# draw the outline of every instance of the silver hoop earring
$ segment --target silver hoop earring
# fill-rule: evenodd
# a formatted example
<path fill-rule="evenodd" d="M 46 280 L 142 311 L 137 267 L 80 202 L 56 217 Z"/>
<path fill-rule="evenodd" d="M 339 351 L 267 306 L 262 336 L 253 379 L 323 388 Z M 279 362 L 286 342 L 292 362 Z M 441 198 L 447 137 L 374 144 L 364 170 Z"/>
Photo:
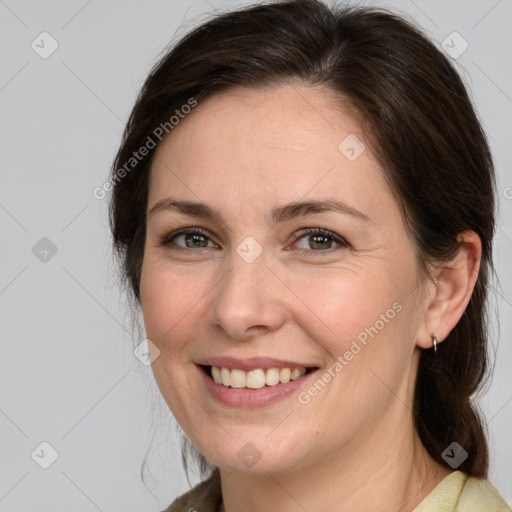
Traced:
<path fill-rule="evenodd" d="M 437 338 L 436 334 L 431 335 L 433 336 L 433 343 L 434 351 L 436 354 L 437 350 Z"/>

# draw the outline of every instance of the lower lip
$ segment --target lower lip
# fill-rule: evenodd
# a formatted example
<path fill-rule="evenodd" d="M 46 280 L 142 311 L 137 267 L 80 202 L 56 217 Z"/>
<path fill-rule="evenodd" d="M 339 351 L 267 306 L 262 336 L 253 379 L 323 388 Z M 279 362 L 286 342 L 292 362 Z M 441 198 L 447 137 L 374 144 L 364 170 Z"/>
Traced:
<path fill-rule="evenodd" d="M 215 399 L 225 405 L 233 407 L 246 409 L 266 407 L 285 399 L 295 392 L 306 383 L 306 382 L 316 371 L 307 374 L 296 380 L 285 383 L 281 383 L 274 386 L 265 386 L 259 389 L 239 388 L 233 388 L 218 384 L 214 380 L 208 376 L 202 368 L 198 367 L 200 373 L 206 388 Z"/>

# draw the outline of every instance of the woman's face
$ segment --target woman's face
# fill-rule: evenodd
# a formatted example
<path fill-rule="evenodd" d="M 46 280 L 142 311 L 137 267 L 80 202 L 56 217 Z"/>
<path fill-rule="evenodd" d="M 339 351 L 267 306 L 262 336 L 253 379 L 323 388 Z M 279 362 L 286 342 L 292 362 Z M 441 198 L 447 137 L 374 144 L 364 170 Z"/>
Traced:
<path fill-rule="evenodd" d="M 141 300 L 147 336 L 161 351 L 152 366 L 159 389 L 183 430 L 206 457 L 221 468 L 247 472 L 283 471 L 305 467 L 363 446 L 368 449 L 402 425 L 410 426 L 412 396 L 418 352 L 416 345 L 424 311 L 416 257 L 396 203 L 368 146 L 359 125 L 348 109 L 336 106 L 324 90 L 297 85 L 261 92 L 238 89 L 202 102 L 158 146 L 152 166 L 148 204 L 147 234 L 141 281 Z M 215 377 L 225 383 L 214 382 L 210 367 L 216 365 Z M 185 227 L 193 233 L 176 233 Z"/>

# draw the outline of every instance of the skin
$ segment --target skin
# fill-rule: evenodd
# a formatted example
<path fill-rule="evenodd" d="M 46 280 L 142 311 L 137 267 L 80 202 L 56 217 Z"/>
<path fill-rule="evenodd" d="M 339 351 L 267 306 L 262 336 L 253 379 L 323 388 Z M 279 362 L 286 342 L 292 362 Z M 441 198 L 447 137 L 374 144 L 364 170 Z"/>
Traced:
<path fill-rule="evenodd" d="M 147 336 L 161 350 L 152 367 L 159 389 L 182 428 L 201 453 L 221 469 L 224 512 L 290 510 L 411 511 L 451 470 L 436 463 L 421 445 L 412 420 L 413 392 L 420 352 L 431 347 L 434 331 L 440 344 L 458 322 L 469 301 L 478 273 L 481 251 L 480 238 L 471 230 L 460 235 L 461 250 L 451 265 L 435 269 L 433 279 L 421 278 L 415 250 L 407 233 L 398 206 L 384 180 L 382 170 L 353 113 L 323 89 L 298 84 L 280 86 L 264 91 L 239 89 L 218 95 L 199 104 L 157 148 L 151 171 L 148 208 L 169 197 L 204 202 L 221 214 L 223 222 L 163 209 L 148 214 L 146 243 L 141 279 L 141 302 Z M 296 395 L 261 409 L 234 409 L 216 402 L 206 391 L 194 362 L 212 355 L 263 356 L 306 362 L 325 372 L 361 333 L 397 302 L 403 307 L 307 406 L 299 403 Z M 369 222 L 336 211 L 293 218 L 272 226 L 266 220 L 273 207 L 296 200 L 339 199 L 368 216 Z M 163 246 L 165 236 L 182 227 L 200 227 L 208 232 L 207 247 L 186 248 L 184 235 Z M 350 162 L 337 147 L 351 133 L 367 144 L 358 159 Z M 236 253 L 237 246 L 250 235 L 261 245 L 263 253 L 249 264 Z M 347 240 L 349 247 L 340 246 L 332 238 L 319 248 L 303 228 L 324 228 Z M 249 469 L 236 455 L 248 441 L 256 446 L 262 458 Z"/>

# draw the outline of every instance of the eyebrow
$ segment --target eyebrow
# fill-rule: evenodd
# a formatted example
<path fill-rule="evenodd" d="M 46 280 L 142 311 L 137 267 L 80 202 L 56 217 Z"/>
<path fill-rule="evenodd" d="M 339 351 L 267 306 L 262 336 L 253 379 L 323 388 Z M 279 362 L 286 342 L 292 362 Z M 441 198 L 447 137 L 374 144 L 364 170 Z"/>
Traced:
<path fill-rule="evenodd" d="M 277 206 L 272 209 L 270 216 L 266 219 L 269 225 L 273 226 L 275 224 L 296 218 L 324 212 L 336 212 L 351 216 L 357 219 L 373 224 L 372 220 L 362 212 L 338 200 L 328 198 L 319 200 L 299 201 Z M 220 213 L 205 203 L 186 200 L 180 200 L 172 198 L 166 198 L 155 203 L 148 213 L 148 218 L 157 212 L 169 210 L 196 217 L 210 219 L 221 223 L 226 224 Z"/>

